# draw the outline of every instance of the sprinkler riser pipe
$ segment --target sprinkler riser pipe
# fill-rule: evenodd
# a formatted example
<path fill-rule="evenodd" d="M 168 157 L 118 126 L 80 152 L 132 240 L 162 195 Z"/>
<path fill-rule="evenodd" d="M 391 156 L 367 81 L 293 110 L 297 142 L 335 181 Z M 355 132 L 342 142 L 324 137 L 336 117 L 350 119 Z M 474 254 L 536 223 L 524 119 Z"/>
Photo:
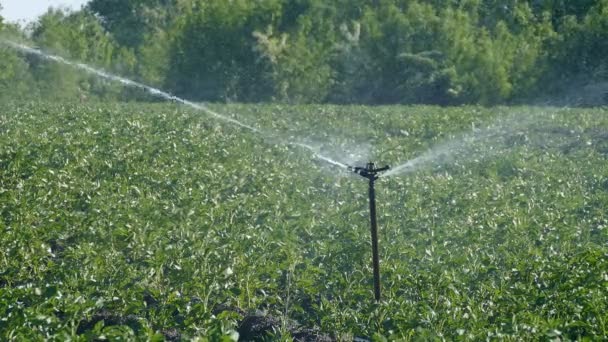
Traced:
<path fill-rule="evenodd" d="M 374 293 L 375 299 L 378 303 L 381 298 L 380 269 L 379 264 L 378 231 L 377 225 L 375 191 L 375 181 L 379 178 L 379 174 L 390 169 L 389 165 L 378 169 L 373 162 L 369 162 L 365 167 L 357 167 L 349 166 L 348 169 L 361 176 L 369 180 L 369 195 L 370 217 L 371 230 L 372 250 L 372 262 L 374 281 Z"/>
<path fill-rule="evenodd" d="M 377 224 L 376 215 L 376 211 L 374 179 L 369 179 L 369 196 L 370 216 L 371 230 L 372 250 L 374 285 L 374 295 L 376 301 L 380 301 L 381 297 L 380 273 L 379 266 L 378 238 Z"/>

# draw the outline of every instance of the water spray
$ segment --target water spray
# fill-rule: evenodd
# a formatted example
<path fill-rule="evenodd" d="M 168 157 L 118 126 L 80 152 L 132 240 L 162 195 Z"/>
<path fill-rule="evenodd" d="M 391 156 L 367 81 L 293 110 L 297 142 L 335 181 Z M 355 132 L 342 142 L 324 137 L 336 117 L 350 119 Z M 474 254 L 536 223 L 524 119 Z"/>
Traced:
<path fill-rule="evenodd" d="M 270 139 L 274 135 L 263 131 L 257 128 L 212 110 L 204 104 L 196 103 L 179 97 L 167 92 L 127 78 L 112 74 L 103 70 L 95 68 L 86 64 L 68 60 L 60 56 L 50 54 L 29 46 L 8 40 L 0 39 L 0 43 L 23 53 L 37 56 L 44 59 L 67 65 L 104 79 L 121 83 L 125 86 L 142 89 L 152 95 L 169 101 L 173 101 L 203 112 L 217 119 L 263 136 Z M 346 169 L 346 165 L 323 154 L 313 147 L 307 144 L 283 139 L 278 139 L 285 145 L 294 146 L 308 150 L 316 158 L 339 168 Z"/>
<path fill-rule="evenodd" d="M 389 171 L 390 167 L 388 165 L 380 168 L 376 168 L 374 162 L 370 162 L 364 167 L 348 167 L 349 170 L 352 171 L 369 180 L 369 194 L 370 216 L 371 230 L 372 252 L 373 265 L 374 289 L 375 300 L 379 302 L 381 298 L 380 275 L 379 264 L 378 241 L 375 196 L 375 181 L 379 179 L 381 172 Z"/>
<path fill-rule="evenodd" d="M 174 101 L 203 112 L 217 119 L 261 135 L 268 136 L 273 136 L 257 128 L 216 112 L 212 110 L 203 104 L 195 103 L 150 86 L 94 68 L 86 64 L 71 61 L 59 56 L 46 53 L 40 50 L 25 45 L 10 41 L 0 39 L 0 43 L 27 54 L 35 55 L 41 58 L 68 65 L 105 79 L 121 83 L 126 86 L 139 88 L 153 95 L 169 101 Z M 323 154 L 316 148 L 310 145 L 304 143 L 291 141 L 281 140 L 282 143 L 289 146 L 296 146 L 302 148 L 311 152 L 314 157 L 336 167 L 352 171 L 369 180 L 369 192 L 370 214 L 373 261 L 374 284 L 375 300 L 380 301 L 380 280 L 378 246 L 376 214 L 375 197 L 375 182 L 379 177 L 380 173 L 387 171 L 391 168 L 387 166 L 380 168 L 376 168 L 374 163 L 369 163 L 364 167 L 352 167 Z"/>

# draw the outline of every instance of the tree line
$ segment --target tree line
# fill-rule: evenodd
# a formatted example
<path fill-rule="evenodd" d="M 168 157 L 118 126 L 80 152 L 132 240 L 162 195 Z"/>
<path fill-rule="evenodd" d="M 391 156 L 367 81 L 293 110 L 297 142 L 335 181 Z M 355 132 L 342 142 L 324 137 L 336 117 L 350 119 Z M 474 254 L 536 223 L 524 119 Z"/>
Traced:
<path fill-rule="evenodd" d="M 52 9 L 26 28 L 0 21 L 2 36 L 24 41 L 48 51 L 129 77 L 195 101 L 212 101 L 375 104 L 437 104 L 441 105 L 478 104 L 487 105 L 571 100 L 587 104 L 608 104 L 608 0 L 333 0 L 231 0 L 92 0 L 79 11 L 69 13 Z M 143 99 L 145 95 L 56 64 L 50 63 L 0 47 L 0 98 L 33 97 L 63 99 L 89 97 L 104 99 Z"/>

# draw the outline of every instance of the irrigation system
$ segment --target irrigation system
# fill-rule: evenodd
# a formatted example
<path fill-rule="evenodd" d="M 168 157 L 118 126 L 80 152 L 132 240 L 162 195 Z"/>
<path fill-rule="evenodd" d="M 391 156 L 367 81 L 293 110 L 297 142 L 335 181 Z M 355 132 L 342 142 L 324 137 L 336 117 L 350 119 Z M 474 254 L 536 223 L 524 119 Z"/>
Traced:
<path fill-rule="evenodd" d="M 387 171 L 391 168 L 388 165 L 377 169 L 373 162 L 369 162 L 365 167 L 349 167 L 350 170 L 369 180 L 369 196 L 370 216 L 371 230 L 372 252 L 373 273 L 374 279 L 374 293 L 376 301 L 380 301 L 381 297 L 380 272 L 379 267 L 378 236 L 375 191 L 375 182 L 379 177 L 380 173 Z"/>
<path fill-rule="evenodd" d="M 215 118 L 224 121 L 255 133 L 267 136 L 273 136 L 254 127 L 227 116 L 223 115 L 212 110 L 203 104 L 195 103 L 181 98 L 156 88 L 119 76 L 92 67 L 86 64 L 70 61 L 62 57 L 46 53 L 40 50 L 22 44 L 7 40 L 0 39 L 0 43 L 27 54 L 33 55 L 56 62 L 68 65 L 105 79 L 118 82 L 124 85 L 142 89 L 153 95 L 170 101 L 174 101 L 198 110 L 202 111 Z M 381 296 L 377 228 L 375 197 L 375 181 L 379 178 L 381 173 L 390 170 L 389 166 L 377 168 L 374 163 L 370 162 L 364 167 L 355 167 L 349 166 L 322 154 L 314 147 L 304 143 L 289 141 L 282 141 L 285 145 L 296 146 L 312 152 L 313 156 L 334 166 L 352 171 L 369 180 L 369 196 L 371 231 L 373 260 L 374 292 L 376 301 L 380 301 Z M 401 169 L 404 166 L 399 166 L 395 170 Z M 391 175 L 388 172 L 385 176 Z"/>

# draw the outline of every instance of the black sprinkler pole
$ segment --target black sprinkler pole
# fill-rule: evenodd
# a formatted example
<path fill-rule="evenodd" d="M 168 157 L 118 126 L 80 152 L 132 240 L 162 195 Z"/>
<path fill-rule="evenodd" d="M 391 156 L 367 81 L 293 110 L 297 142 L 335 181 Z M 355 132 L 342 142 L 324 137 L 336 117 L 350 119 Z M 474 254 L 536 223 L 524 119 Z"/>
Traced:
<path fill-rule="evenodd" d="M 369 194 L 370 216 L 371 229 L 372 249 L 373 267 L 375 301 L 380 301 L 381 297 L 380 272 L 379 265 L 378 236 L 376 212 L 375 191 L 375 181 L 379 178 L 378 173 L 388 170 L 391 167 L 387 166 L 376 169 L 374 163 L 369 162 L 365 167 L 350 167 L 351 170 L 369 180 Z"/>
<path fill-rule="evenodd" d="M 381 296 L 380 281 L 379 258 L 378 245 L 376 212 L 375 195 L 375 189 L 374 187 L 375 181 L 372 177 L 369 180 L 369 199 L 370 213 L 371 231 L 372 251 L 373 265 L 374 287 L 374 292 L 376 301 L 380 301 Z"/>

